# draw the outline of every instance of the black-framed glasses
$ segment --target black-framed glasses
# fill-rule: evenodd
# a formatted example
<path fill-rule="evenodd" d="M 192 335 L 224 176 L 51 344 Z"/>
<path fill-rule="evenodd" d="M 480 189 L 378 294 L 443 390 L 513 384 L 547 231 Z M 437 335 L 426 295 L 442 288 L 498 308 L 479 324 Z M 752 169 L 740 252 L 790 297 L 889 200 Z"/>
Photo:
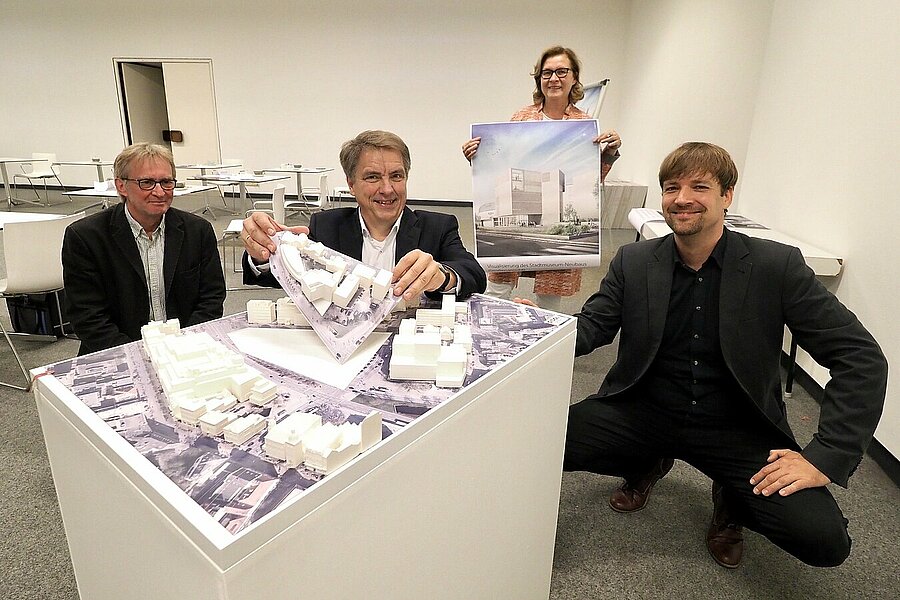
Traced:
<path fill-rule="evenodd" d="M 540 75 L 542 79 L 547 80 L 551 78 L 553 74 L 556 74 L 559 79 L 562 79 L 566 77 L 572 69 L 568 68 L 558 68 L 554 70 L 548 69 L 544 69 L 540 71 Z"/>
<path fill-rule="evenodd" d="M 157 184 L 165 191 L 171 191 L 175 189 L 177 183 L 177 179 L 164 179 L 158 180 L 146 178 L 137 179 L 125 178 L 120 178 L 124 181 L 132 181 L 136 182 L 140 189 L 146 191 L 151 191 L 155 188 Z"/>

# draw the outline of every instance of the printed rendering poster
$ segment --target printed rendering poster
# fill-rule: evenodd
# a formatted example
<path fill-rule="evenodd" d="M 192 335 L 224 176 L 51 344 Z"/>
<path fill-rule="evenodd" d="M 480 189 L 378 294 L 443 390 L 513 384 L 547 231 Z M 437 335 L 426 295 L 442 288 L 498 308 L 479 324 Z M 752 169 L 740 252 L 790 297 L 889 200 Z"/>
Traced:
<path fill-rule="evenodd" d="M 600 147 L 592 142 L 598 136 L 599 126 L 597 120 L 567 120 L 563 121 L 534 121 L 474 124 L 471 129 L 471 137 L 481 137 L 481 142 L 472 163 L 473 183 L 473 202 L 477 258 L 487 271 L 526 270 L 541 270 L 598 266 L 600 247 Z"/>

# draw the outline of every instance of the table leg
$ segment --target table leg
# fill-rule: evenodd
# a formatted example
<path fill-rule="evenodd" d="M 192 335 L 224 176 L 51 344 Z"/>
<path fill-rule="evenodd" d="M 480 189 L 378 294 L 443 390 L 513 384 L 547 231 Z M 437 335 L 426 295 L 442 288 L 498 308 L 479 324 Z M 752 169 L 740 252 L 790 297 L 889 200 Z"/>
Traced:
<path fill-rule="evenodd" d="M 8 178 L 7 166 L 6 163 L 0 162 L 0 175 L 2 175 L 2 180 L 6 195 L 6 200 L 8 205 L 7 210 L 12 210 L 12 198 Z"/>

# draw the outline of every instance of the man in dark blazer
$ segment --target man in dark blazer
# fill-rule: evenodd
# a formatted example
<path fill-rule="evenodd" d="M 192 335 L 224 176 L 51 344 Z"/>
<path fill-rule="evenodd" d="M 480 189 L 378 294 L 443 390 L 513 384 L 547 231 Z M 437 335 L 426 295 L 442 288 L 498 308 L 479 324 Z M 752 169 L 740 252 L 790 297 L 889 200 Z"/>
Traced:
<path fill-rule="evenodd" d="M 150 321 L 178 318 L 183 327 L 222 317 L 225 285 L 214 232 L 209 222 L 202 218 L 171 207 L 175 184 L 175 168 L 171 152 L 163 146 L 141 143 L 127 147 L 117 158 L 114 165 L 115 183 L 123 202 L 71 224 L 65 234 L 62 252 L 63 271 L 68 315 L 81 342 L 79 356 L 140 339 L 140 328 Z"/>
<path fill-rule="evenodd" d="M 821 285 L 796 248 L 724 229 L 724 216 L 731 202 L 738 173 L 726 151 L 709 143 L 690 142 L 673 151 L 660 167 L 663 215 L 675 234 L 621 247 L 600 287 L 579 312 L 576 354 L 587 354 L 619 337 L 618 356 L 597 393 L 570 408 L 564 468 L 625 477 L 609 502 L 614 511 L 629 512 L 643 508 L 653 484 L 671 468 L 673 457 L 686 461 L 713 479 L 714 513 L 707 535 L 707 547 L 719 565 L 737 567 L 743 552 L 741 524 L 752 528 L 809 565 L 832 566 L 842 563 L 851 551 L 847 523 L 826 485 L 832 483 L 844 486 L 859 463 L 880 418 L 886 390 L 887 364 L 879 346 L 854 315 Z M 831 380 L 825 386 L 817 434 L 803 448 L 796 442 L 787 421 L 781 390 L 779 363 L 785 326 L 817 362 L 830 370 Z"/>
<path fill-rule="evenodd" d="M 425 211 L 414 211 L 406 207 L 407 193 L 406 186 L 410 163 L 409 151 L 405 143 L 393 133 L 382 131 L 365 131 L 343 145 L 340 158 L 350 188 L 359 207 L 334 209 L 312 215 L 309 228 L 302 227 L 288 228 L 295 232 L 308 232 L 311 239 L 367 264 L 393 271 L 394 293 L 409 300 L 424 292 L 430 296 L 453 292 L 461 298 L 485 290 L 486 275 L 474 256 L 465 249 L 459 236 L 457 219 L 450 215 Z M 247 251 L 243 256 L 244 283 L 277 286 L 277 282 L 268 270 L 268 260 L 275 247 L 270 236 L 286 228 L 263 213 L 254 213 L 244 221 L 242 236 Z"/>

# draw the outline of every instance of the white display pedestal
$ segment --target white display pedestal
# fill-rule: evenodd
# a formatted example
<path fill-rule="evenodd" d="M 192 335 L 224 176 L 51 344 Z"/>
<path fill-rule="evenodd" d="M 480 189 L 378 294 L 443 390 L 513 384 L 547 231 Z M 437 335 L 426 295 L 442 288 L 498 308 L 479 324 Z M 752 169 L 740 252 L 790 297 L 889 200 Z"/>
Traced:
<path fill-rule="evenodd" d="M 78 585 L 83 600 L 161 598 L 203 600 L 497 598 L 548 598 L 575 341 L 575 320 L 570 321 L 345 466 L 236 535 L 232 535 L 56 379 L 46 374 L 35 383 L 35 395 Z"/>

